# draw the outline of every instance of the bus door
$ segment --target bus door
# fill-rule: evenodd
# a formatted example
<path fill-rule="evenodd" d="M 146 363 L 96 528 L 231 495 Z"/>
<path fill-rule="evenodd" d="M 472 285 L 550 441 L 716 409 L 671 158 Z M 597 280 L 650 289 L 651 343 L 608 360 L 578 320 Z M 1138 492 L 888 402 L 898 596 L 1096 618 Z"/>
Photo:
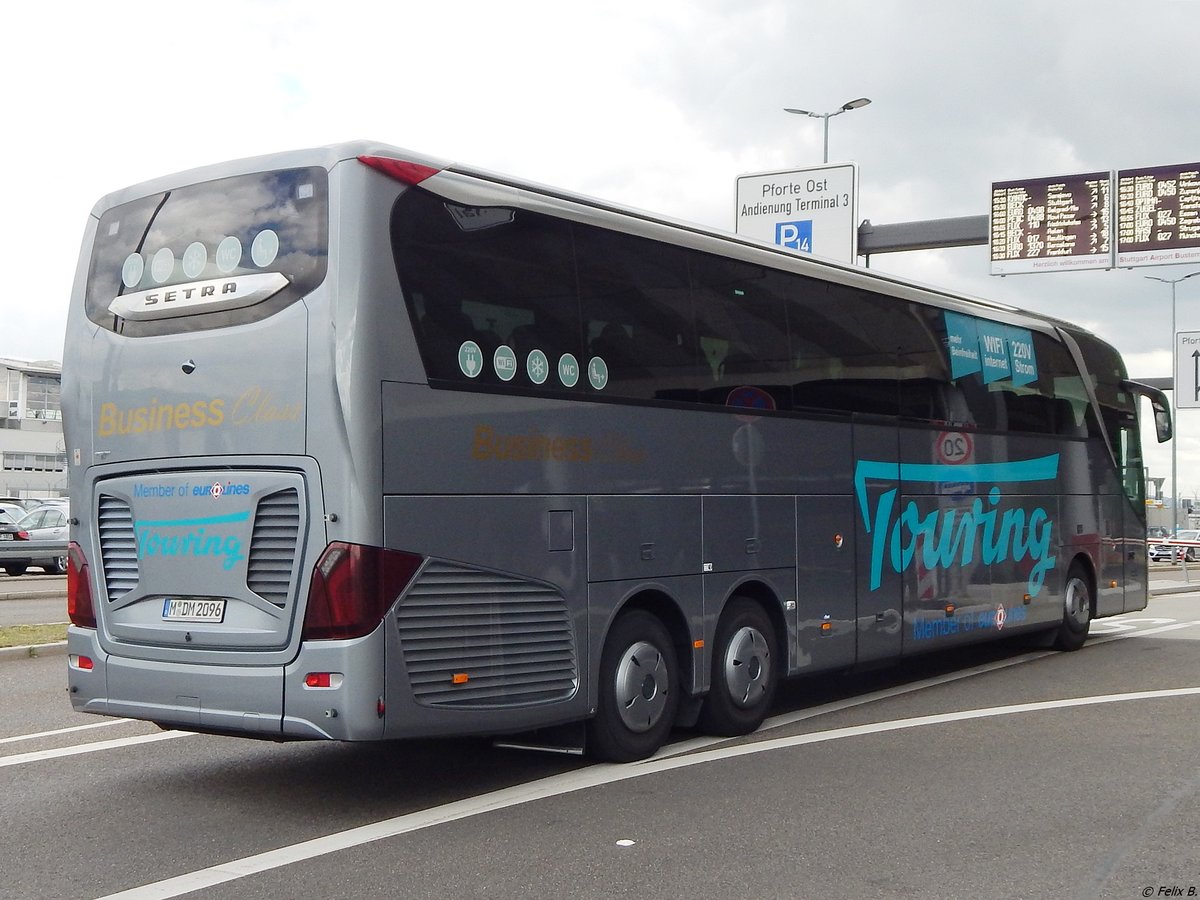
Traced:
<path fill-rule="evenodd" d="M 890 546 L 902 500 L 901 492 L 898 438 L 896 428 L 855 423 L 853 430 L 854 464 L 855 540 L 857 659 L 859 663 L 900 656 L 902 644 L 902 583 L 900 570 L 892 564 Z"/>
<path fill-rule="evenodd" d="M 1122 555 L 1124 596 L 1124 612 L 1145 609 L 1148 599 L 1145 487 L 1144 479 L 1145 475 L 1140 447 L 1140 434 L 1136 418 L 1121 423 L 1118 441 L 1118 452 L 1121 469 L 1123 493 L 1123 525 L 1117 543 Z"/>

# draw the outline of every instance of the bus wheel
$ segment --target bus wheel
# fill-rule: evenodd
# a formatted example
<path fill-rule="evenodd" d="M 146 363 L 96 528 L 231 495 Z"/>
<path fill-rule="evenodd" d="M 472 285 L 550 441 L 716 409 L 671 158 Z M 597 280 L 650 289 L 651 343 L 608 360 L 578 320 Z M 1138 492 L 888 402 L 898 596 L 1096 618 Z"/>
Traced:
<path fill-rule="evenodd" d="M 588 727 L 589 752 L 599 758 L 616 762 L 632 761 L 652 756 L 665 741 L 673 725 L 679 700 L 676 657 L 668 631 L 656 617 L 642 610 L 634 610 L 621 615 L 614 624 L 605 643 L 600 664 L 598 710 Z"/>
<path fill-rule="evenodd" d="M 1055 635 L 1054 648 L 1065 651 L 1074 651 L 1082 647 L 1088 635 L 1091 618 L 1091 591 L 1089 581 L 1083 569 L 1076 564 L 1072 564 L 1068 572 L 1064 595 L 1064 604 L 1063 619 Z"/>
<path fill-rule="evenodd" d="M 778 678 L 778 671 L 775 656 L 776 639 L 775 630 L 768 616 L 758 604 L 745 598 L 734 598 L 722 616 L 717 629 L 713 650 L 710 691 L 701 710 L 700 725 L 707 733 L 728 736 L 748 734 L 760 726 L 772 703 Z"/>

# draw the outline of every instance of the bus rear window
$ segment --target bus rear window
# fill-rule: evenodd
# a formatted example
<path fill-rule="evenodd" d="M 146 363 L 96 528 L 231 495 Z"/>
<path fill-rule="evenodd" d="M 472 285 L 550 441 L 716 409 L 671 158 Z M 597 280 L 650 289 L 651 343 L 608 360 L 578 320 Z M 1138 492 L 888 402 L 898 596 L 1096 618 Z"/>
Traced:
<path fill-rule="evenodd" d="M 101 216 L 93 249 L 86 293 L 86 309 L 89 319 L 104 328 L 132 337 L 218 328 L 265 318 L 312 291 L 325 278 L 328 236 L 328 180 L 326 170 L 316 167 L 234 176 L 150 195 L 108 210 Z"/>

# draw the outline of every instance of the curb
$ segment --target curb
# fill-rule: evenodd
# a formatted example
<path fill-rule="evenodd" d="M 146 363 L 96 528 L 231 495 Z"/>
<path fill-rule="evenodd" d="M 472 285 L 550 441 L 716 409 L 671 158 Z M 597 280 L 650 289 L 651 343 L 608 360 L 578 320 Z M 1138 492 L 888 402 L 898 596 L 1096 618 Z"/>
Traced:
<path fill-rule="evenodd" d="M 65 605 L 65 596 L 64 592 L 56 590 L 46 591 L 31 591 L 21 591 L 0 593 L 0 602 L 8 600 L 53 599 L 62 598 Z"/>
<path fill-rule="evenodd" d="M 24 659 L 66 655 L 67 641 L 61 641 L 35 645 L 28 645 L 0 648 L 0 661 L 11 659 Z"/>
<path fill-rule="evenodd" d="M 1157 588 L 1152 587 L 1149 591 L 1150 596 L 1159 596 L 1164 595 L 1188 593 L 1200 591 L 1200 582 L 1193 584 L 1179 584 L 1165 585 Z"/>

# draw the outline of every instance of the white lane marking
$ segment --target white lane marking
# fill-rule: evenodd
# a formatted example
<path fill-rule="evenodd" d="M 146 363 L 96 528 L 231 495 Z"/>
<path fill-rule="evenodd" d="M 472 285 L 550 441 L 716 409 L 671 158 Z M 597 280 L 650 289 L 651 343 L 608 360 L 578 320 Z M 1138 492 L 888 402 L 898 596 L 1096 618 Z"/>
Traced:
<path fill-rule="evenodd" d="M 120 718 L 122 719 L 111 719 L 88 724 L 35 733 L 31 733 L 13 736 L 0 739 L 0 744 L 39 739 L 87 730 L 111 726 L 130 722 L 135 720 Z"/>
<path fill-rule="evenodd" d="M 0 768 L 82 754 L 143 744 L 184 737 L 192 736 L 192 732 L 167 731 L 162 732 L 54 749 L 0 757 Z"/>
<path fill-rule="evenodd" d="M 864 704 L 895 697 L 1033 661 L 1049 656 L 1056 655 L 1058 651 L 1044 650 L 1005 659 L 890 688 L 880 690 L 769 718 L 765 720 L 758 733 L 776 728 L 782 727 L 820 716 L 847 710 Z M 726 742 L 728 738 L 701 737 L 675 743 L 663 748 L 655 758 L 679 755 Z"/>
<path fill-rule="evenodd" d="M 1200 625 L 1200 620 L 1194 621 L 1180 622 L 1173 620 L 1167 620 L 1174 623 L 1150 628 L 1140 629 L 1130 626 L 1120 631 L 1106 634 L 1101 634 L 1094 639 L 1090 639 L 1085 646 L 1094 646 L 1125 638 L 1150 636 Z M 1126 624 L 1117 620 L 1113 625 L 1122 625 Z"/>
<path fill-rule="evenodd" d="M 656 757 L 639 764 L 599 765 L 362 826 L 228 862 L 109 895 L 100 900 L 163 900 L 361 845 L 486 813 L 582 790 L 662 772 L 764 752 L 912 728 L 1058 709 L 1131 701 L 1163 699 L 1200 695 L 1200 686 L 1167 690 L 1145 691 L 1012 705 L 917 717 L 829 730 L 705 751 L 686 756 Z"/>
<path fill-rule="evenodd" d="M 797 723 L 818 716 L 838 712 L 868 703 L 890 698 L 971 677 L 1034 661 L 1059 654 L 1058 650 L 1040 650 L 896 687 L 877 691 L 770 718 L 764 721 L 759 732 Z M 1100 624 L 1121 626 L 1112 631 L 1098 633 L 1085 644 L 1084 649 L 1117 640 L 1133 637 L 1148 636 L 1200 625 L 1200 621 L 1180 622 L 1174 619 L 1137 617 L 1124 620 L 1120 618 L 1093 620 L 1093 626 Z M 725 738 L 700 737 L 668 745 L 658 756 L 676 756 L 725 742 Z M 1138 629 L 1133 623 L 1160 623 L 1158 627 Z"/>

